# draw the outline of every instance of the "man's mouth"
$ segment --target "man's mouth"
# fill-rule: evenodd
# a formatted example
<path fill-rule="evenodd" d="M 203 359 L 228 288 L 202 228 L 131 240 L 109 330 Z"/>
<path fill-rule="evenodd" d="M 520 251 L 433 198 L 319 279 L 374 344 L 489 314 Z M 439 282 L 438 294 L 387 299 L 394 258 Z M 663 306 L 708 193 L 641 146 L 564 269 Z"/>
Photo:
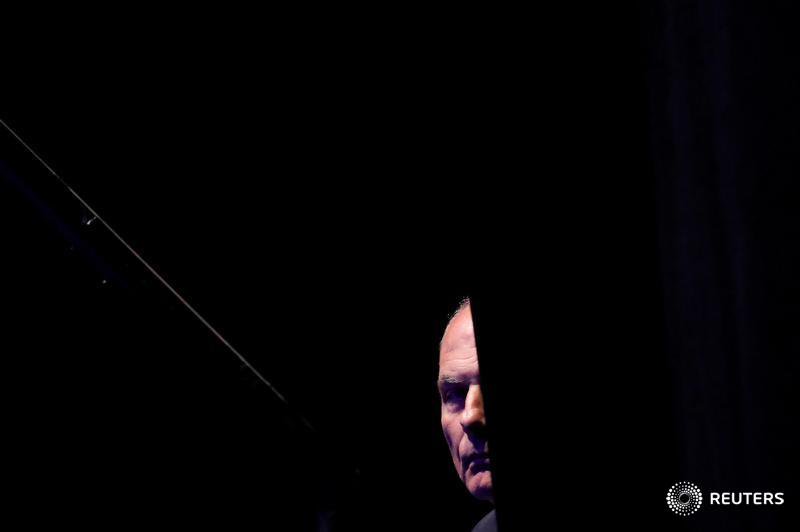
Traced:
<path fill-rule="evenodd" d="M 482 452 L 480 453 L 475 453 L 468 456 L 465 461 L 465 469 L 475 473 L 479 471 L 488 470 L 489 468 L 489 457 L 488 453 Z"/>

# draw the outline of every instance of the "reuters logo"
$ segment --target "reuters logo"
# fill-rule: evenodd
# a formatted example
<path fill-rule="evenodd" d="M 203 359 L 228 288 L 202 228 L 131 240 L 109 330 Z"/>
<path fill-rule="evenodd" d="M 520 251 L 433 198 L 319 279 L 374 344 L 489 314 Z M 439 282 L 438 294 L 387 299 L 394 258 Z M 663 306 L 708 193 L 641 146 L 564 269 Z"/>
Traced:
<path fill-rule="evenodd" d="M 702 504 L 702 494 L 699 488 L 691 482 L 678 482 L 669 489 L 666 499 L 668 507 L 675 513 L 682 516 L 687 516 L 696 512 Z"/>

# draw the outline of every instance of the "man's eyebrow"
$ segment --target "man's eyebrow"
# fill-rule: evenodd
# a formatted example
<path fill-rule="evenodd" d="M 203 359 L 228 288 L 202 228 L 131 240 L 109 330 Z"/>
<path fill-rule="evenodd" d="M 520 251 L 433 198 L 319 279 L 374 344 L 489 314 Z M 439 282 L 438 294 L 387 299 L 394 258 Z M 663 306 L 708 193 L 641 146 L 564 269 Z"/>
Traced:
<path fill-rule="evenodd" d="M 465 377 L 461 376 L 453 375 L 444 375 L 438 378 L 438 385 L 449 384 L 462 384 L 468 381 L 469 379 Z"/>

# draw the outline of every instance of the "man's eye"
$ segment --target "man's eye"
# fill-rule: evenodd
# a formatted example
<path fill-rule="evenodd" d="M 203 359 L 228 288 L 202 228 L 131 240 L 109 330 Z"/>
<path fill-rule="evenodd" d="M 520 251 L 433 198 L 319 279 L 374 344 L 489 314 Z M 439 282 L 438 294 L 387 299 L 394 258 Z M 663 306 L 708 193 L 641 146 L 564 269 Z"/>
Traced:
<path fill-rule="evenodd" d="M 463 388 L 453 388 L 447 390 L 444 395 L 445 402 L 458 402 L 462 401 L 465 395 Z"/>

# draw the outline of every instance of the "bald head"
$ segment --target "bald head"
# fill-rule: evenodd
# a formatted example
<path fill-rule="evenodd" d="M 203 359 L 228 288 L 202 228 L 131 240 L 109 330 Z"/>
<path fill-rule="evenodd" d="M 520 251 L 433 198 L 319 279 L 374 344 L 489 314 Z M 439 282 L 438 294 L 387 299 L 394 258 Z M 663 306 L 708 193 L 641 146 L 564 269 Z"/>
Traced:
<path fill-rule="evenodd" d="M 471 336 L 471 340 L 474 345 L 474 332 L 472 326 L 472 317 L 470 300 L 467 298 L 461 302 L 456 310 L 452 315 L 446 327 L 442 338 L 440 342 L 440 352 L 446 340 L 452 340 L 452 334 L 448 335 L 449 331 L 455 327 L 454 332 L 458 332 L 465 333 Z"/>

